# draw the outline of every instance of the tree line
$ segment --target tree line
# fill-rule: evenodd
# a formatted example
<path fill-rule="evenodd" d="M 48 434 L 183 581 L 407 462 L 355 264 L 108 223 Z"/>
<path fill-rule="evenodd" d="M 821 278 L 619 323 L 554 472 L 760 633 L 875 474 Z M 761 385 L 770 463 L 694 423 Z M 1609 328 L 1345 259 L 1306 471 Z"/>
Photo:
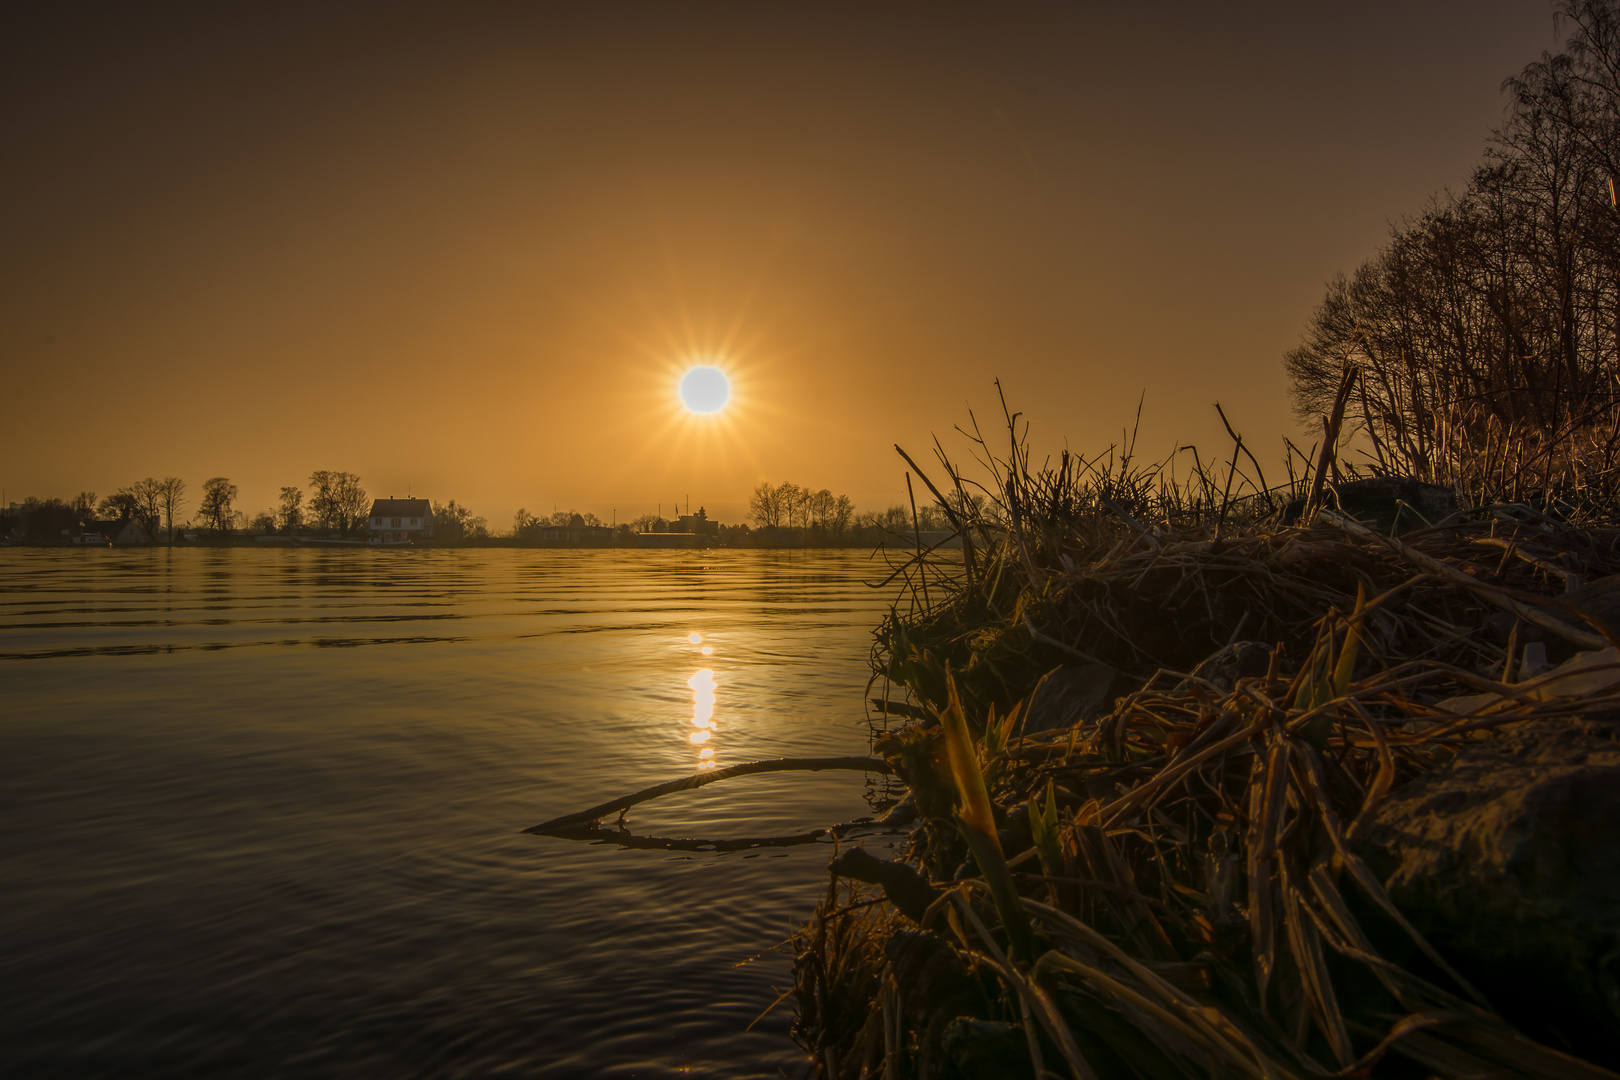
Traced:
<path fill-rule="evenodd" d="M 220 538 L 242 530 L 259 534 L 319 533 L 347 537 L 366 528 L 372 501 L 356 473 L 317 469 L 306 484 L 281 486 L 277 505 L 250 517 L 237 509 L 240 488 L 224 476 L 204 481 L 192 520 L 187 518 L 187 484 L 178 477 L 146 477 L 101 498 L 87 490 L 70 500 L 29 498 L 6 520 L 0 520 L 0 535 L 20 534 L 24 539 L 45 541 L 100 524 L 138 524 L 152 539 L 174 542 L 177 530 L 199 529 Z M 773 484 L 767 481 L 754 488 L 749 501 L 749 519 L 755 529 L 801 531 L 811 544 L 859 544 L 880 542 L 886 536 L 950 529 L 945 513 L 932 503 L 857 512 L 849 497 L 788 482 Z M 453 500 L 430 502 L 436 542 L 495 540 L 486 520 Z M 507 539 L 536 542 L 547 527 L 608 526 L 598 515 L 568 510 L 541 517 L 519 508 Z M 657 514 L 646 514 L 617 526 L 620 533 L 669 531 L 671 523 Z M 749 525 L 715 525 L 714 538 L 724 544 L 748 543 Z"/>
<path fill-rule="evenodd" d="M 303 486 L 284 486 L 280 490 L 279 506 L 250 518 L 236 508 L 240 488 L 226 477 L 212 477 L 202 483 L 194 520 L 185 519 L 187 483 L 179 477 L 146 477 L 101 498 L 94 491 L 82 491 L 71 500 L 30 498 L 25 500 L 0 532 L 20 531 L 23 538 L 45 540 L 107 522 L 118 527 L 134 522 L 152 539 L 173 542 L 178 529 L 199 529 L 222 536 L 244 528 L 258 532 L 295 532 L 312 529 L 346 536 L 365 527 L 371 502 L 356 473 L 319 469 L 310 475 L 307 500 Z"/>
<path fill-rule="evenodd" d="M 1582 429 L 1614 433 L 1613 413 L 1620 394 L 1620 174 L 1620 0 L 1563 0 L 1555 9 L 1571 33 L 1561 53 L 1544 55 L 1504 84 L 1510 98 L 1504 121 L 1488 140 L 1483 159 L 1461 192 L 1437 194 L 1422 211 L 1393 225 L 1386 243 L 1352 273 L 1332 280 L 1297 345 L 1283 359 L 1301 418 L 1324 416 L 1340 403 L 1349 429 L 1365 433 L 1377 469 L 1451 484 L 1459 448 L 1515 438 L 1542 447 Z"/>
<path fill-rule="evenodd" d="M 816 490 L 788 481 L 773 485 L 768 481 L 761 481 L 749 496 L 749 518 L 759 528 L 801 528 L 807 531 L 815 530 L 840 538 L 853 524 L 854 506 L 846 495 L 835 495 L 828 489 Z"/>
<path fill-rule="evenodd" d="M 932 500 L 911 505 L 896 505 L 880 510 L 858 512 L 846 495 L 835 495 L 828 489 L 817 490 L 788 481 L 777 484 L 762 481 L 750 492 L 748 518 L 757 529 L 801 529 L 811 538 L 829 542 L 877 543 L 885 535 L 907 535 L 919 530 L 926 532 L 948 531 L 952 527 L 945 511 Z M 982 519 L 988 512 L 983 496 L 967 496 Z"/>

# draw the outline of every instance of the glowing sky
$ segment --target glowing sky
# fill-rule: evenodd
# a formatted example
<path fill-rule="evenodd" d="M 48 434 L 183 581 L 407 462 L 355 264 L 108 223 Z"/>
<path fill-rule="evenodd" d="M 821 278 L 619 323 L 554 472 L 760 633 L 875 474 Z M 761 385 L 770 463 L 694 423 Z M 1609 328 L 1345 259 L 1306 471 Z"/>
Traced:
<path fill-rule="evenodd" d="M 1216 399 L 1258 449 L 1294 430 L 1279 364 L 1328 277 L 1364 259 L 1392 220 L 1467 176 L 1503 106 L 1499 83 L 1557 42 L 1549 7 L 1533 0 L 1449 3 L 1062 5 L 509 4 L 439 5 L 9 5 L 0 21 L 0 476 L 8 498 L 109 491 L 146 474 L 233 478 L 250 513 L 318 467 L 358 472 L 372 494 L 458 499 L 503 528 L 515 509 L 577 508 L 626 519 L 686 497 L 733 521 L 759 478 L 827 486 L 869 507 L 900 501 L 904 488 L 893 442 L 924 452 L 931 434 L 994 411 L 993 377 L 1034 421 L 1038 445 L 1094 449 L 1117 437 L 1145 389 L 1144 448 L 1157 457 L 1178 441 L 1221 442 Z M 686 414 L 675 395 L 682 370 L 710 362 L 732 376 L 732 403 L 713 418 Z"/>

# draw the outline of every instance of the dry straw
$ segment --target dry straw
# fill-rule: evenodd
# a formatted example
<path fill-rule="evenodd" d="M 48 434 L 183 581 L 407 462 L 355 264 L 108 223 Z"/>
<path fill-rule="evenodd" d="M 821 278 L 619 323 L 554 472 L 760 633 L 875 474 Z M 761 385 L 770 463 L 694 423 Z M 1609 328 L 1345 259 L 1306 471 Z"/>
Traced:
<path fill-rule="evenodd" d="M 1620 709 L 1620 657 L 1608 625 L 1581 601 L 1583 584 L 1620 572 L 1620 529 L 1570 522 L 1531 504 L 1477 506 L 1391 536 L 1337 511 L 1331 451 L 1281 489 L 1269 489 L 1236 433 L 1230 462 L 1175 477 L 1173 461 L 1138 467 L 1129 450 L 1033 468 L 1016 414 L 1007 413 L 1008 451 L 999 454 L 972 428 L 987 481 L 975 490 L 941 453 L 942 486 L 907 459 L 968 543 L 960 562 L 921 551 L 891 569 L 913 589 L 879 631 L 873 657 L 887 714 L 907 721 L 877 741 L 919 815 L 906 860 L 936 897 L 916 918 L 874 901 L 865 862 L 840 858 L 818 913 L 796 937 L 798 1034 L 825 1078 L 945 1076 L 979 1045 L 1026 1058 L 1037 1076 L 1299 1078 L 1329 1076 L 1608 1077 L 1615 1075 L 1518 1032 L 1406 918 L 1357 849 L 1387 795 L 1502 728 L 1544 718 L 1574 722 Z M 1115 668 L 1119 695 L 1099 716 L 1037 731 L 1041 679 L 1057 666 Z M 1580 650 L 1596 658 L 1533 678 L 1536 659 Z M 987 857 L 985 810 L 1001 822 L 1001 840 Z M 1305 520 L 1284 527 L 1284 506 L 1294 499 Z M 1193 669 L 1213 652 L 1232 662 Z"/>

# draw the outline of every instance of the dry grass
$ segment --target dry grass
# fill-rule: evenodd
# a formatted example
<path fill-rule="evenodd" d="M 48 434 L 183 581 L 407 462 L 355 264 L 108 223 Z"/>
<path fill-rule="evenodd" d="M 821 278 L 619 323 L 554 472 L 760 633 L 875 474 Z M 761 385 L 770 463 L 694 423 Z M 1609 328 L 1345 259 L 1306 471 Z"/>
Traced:
<path fill-rule="evenodd" d="M 949 1039 L 1017 1036 L 1019 1068 L 1078 1078 L 1388 1076 L 1610 1077 L 1611 1073 L 1534 1042 L 1508 1024 L 1407 921 L 1355 848 L 1385 795 L 1500 728 L 1534 719 L 1587 717 L 1620 709 L 1620 673 L 1562 694 L 1563 672 L 1521 680 L 1527 655 L 1607 648 L 1611 631 L 1561 598 L 1585 581 L 1620 572 L 1620 528 L 1572 525 L 1524 504 L 1479 506 L 1396 540 L 1326 510 L 1302 527 L 1278 525 L 1281 502 L 1308 492 L 1309 471 L 1272 491 L 1235 435 L 1230 463 L 1175 480 L 1166 464 L 1137 468 L 1126 453 L 1032 469 L 1011 414 L 1007 457 L 979 442 L 993 504 L 974 514 L 960 472 L 942 458 L 947 483 L 931 487 L 971 541 L 962 566 L 947 566 L 922 551 L 894 569 L 913 584 L 911 609 L 895 612 L 879 632 L 873 661 L 898 714 L 946 717 L 894 729 L 878 745 L 909 785 L 921 816 L 908 857 L 940 890 L 919 925 L 834 879 L 816 917 L 797 938 L 799 1034 L 826 1078 L 936 1076 Z M 1125 692 L 1101 717 L 1021 736 L 1039 680 L 1056 666 L 1094 662 L 1118 668 Z M 964 782 L 946 744 L 952 712 L 960 710 L 1004 838 L 1027 830 L 999 856 L 970 845 L 957 811 Z M 962 1004 L 917 976 L 919 939 L 949 953 L 928 960 L 975 987 L 982 1031 L 952 1030 L 943 1014 Z M 1237 639 L 1261 643 L 1265 669 L 1222 679 L 1192 675 L 1195 663 Z M 1016 912 L 991 888 L 1004 868 L 1017 884 Z M 1014 949 L 1026 920 L 1035 938 L 1032 958 Z M 1440 702 L 1480 694 L 1459 715 Z"/>

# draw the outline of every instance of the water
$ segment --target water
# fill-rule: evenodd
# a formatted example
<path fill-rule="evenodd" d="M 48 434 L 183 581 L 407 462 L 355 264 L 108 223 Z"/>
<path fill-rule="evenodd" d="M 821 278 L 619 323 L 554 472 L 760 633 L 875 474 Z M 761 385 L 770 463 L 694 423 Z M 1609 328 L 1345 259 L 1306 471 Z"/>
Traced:
<path fill-rule="evenodd" d="M 766 552 L 166 550 L 63 551 L 0 550 L 0 1072 L 7 1076 L 775 1076 L 802 1072 L 803 1058 L 787 1038 L 788 1003 L 745 1030 L 789 982 L 789 962 L 772 948 L 805 916 L 825 878 L 826 845 L 727 853 L 631 850 L 519 834 L 524 826 L 705 767 L 768 757 L 866 754 L 862 704 L 871 632 L 890 598 L 861 584 L 880 577 L 863 553 Z M 751 836 L 794 832 L 868 814 L 874 779 L 859 773 L 806 773 L 725 781 L 632 811 L 635 831 L 660 836 Z"/>

